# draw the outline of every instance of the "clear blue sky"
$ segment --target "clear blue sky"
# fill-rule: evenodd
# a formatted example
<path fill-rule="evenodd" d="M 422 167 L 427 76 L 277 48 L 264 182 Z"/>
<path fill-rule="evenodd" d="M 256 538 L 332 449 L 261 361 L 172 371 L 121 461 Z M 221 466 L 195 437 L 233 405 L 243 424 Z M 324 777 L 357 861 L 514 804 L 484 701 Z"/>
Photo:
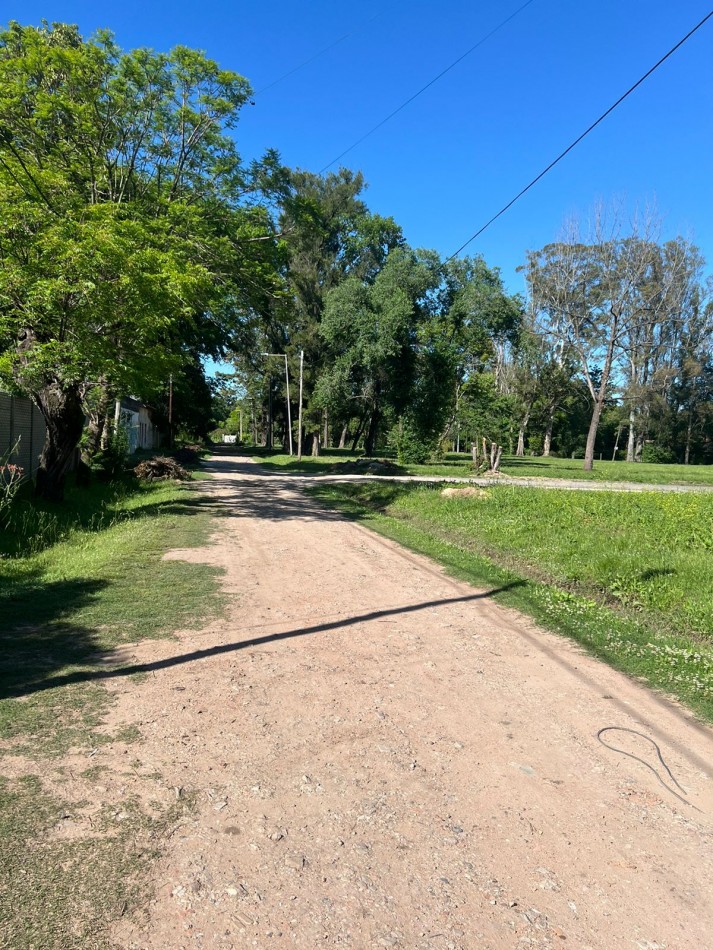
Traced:
<path fill-rule="evenodd" d="M 395 216 L 413 246 L 433 247 L 446 256 L 458 247 L 710 10 L 711 0 L 537 0 L 395 118 L 341 161 L 363 171 L 370 186 L 366 198 L 373 211 Z M 439 0 L 365 0 L 360 4 L 275 0 L 260 2 L 129 0 L 112 5 L 86 0 L 25 0 L 5 5 L 6 17 L 37 24 L 41 18 L 77 23 L 85 34 L 109 26 L 124 49 L 144 45 L 163 50 L 179 43 L 201 48 L 222 65 L 244 74 L 258 91 L 347 32 L 352 35 L 255 99 L 256 105 L 246 109 L 236 135 L 243 156 L 251 159 L 268 147 L 277 148 L 286 164 L 317 171 L 522 4 L 523 0 Z M 468 249 L 500 268 L 511 291 L 523 288 L 517 270 L 526 249 L 536 249 L 556 238 L 565 216 L 586 215 L 595 201 L 624 200 L 629 207 L 654 201 L 663 220 L 663 237 L 682 234 L 700 244 L 713 270 L 713 200 L 711 190 L 711 156 L 713 152 L 713 24 L 711 20 L 573 153 Z"/>

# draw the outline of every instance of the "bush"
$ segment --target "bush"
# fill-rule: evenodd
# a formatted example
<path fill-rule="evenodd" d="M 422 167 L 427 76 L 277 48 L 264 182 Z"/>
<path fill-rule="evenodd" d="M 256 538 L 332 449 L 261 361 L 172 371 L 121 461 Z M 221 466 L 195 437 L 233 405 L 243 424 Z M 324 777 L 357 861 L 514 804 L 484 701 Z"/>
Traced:
<path fill-rule="evenodd" d="M 423 464 L 430 460 L 437 450 L 437 443 L 431 438 L 424 437 L 410 420 L 404 418 L 391 432 L 389 442 L 396 451 L 398 461 L 402 464 Z"/>
<path fill-rule="evenodd" d="M 542 435 L 538 433 L 533 433 L 527 437 L 527 447 L 526 454 L 540 456 L 542 453 L 544 445 L 544 439 Z"/>
<path fill-rule="evenodd" d="M 642 458 L 642 463 L 665 464 L 675 463 L 677 460 L 674 453 L 668 448 L 651 443 L 643 445 Z"/>
<path fill-rule="evenodd" d="M 112 433 L 107 448 L 102 451 L 98 458 L 96 465 L 99 477 L 107 481 L 112 481 L 125 473 L 129 456 L 129 433 L 125 427 L 120 425 Z"/>

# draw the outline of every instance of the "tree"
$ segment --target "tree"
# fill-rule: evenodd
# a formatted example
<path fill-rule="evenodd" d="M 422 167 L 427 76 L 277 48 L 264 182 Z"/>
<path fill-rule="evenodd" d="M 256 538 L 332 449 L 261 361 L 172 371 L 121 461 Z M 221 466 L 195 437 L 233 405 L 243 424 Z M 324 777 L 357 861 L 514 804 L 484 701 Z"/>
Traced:
<path fill-rule="evenodd" d="M 330 292 L 321 326 L 321 335 L 336 357 L 320 379 L 317 396 L 321 404 L 342 406 L 347 402 L 358 405 L 364 436 L 365 455 L 373 455 L 380 430 L 386 418 L 394 420 L 405 415 L 410 406 L 416 414 L 411 421 L 415 424 L 422 398 L 410 405 L 417 392 L 418 367 L 424 363 L 419 354 L 419 329 L 427 319 L 427 294 L 438 284 L 438 263 L 435 255 L 415 252 L 407 248 L 395 248 L 389 255 L 383 267 L 371 283 L 354 274 Z"/>
<path fill-rule="evenodd" d="M 185 359 L 182 328 L 195 327 L 205 314 L 220 314 L 219 298 L 227 286 L 239 287 L 246 270 L 259 280 L 267 220 L 260 209 L 240 204 L 245 192 L 261 187 L 264 170 L 277 163 L 270 155 L 261 171 L 244 169 L 228 134 L 251 91 L 246 80 L 221 68 L 201 54 L 180 46 L 167 56 L 142 49 L 124 55 L 106 32 L 86 42 L 75 28 L 59 24 L 37 28 L 12 23 L 0 35 L 0 241 L 0 338 L 10 341 L 0 365 L 4 375 L 36 401 L 48 427 L 37 479 L 38 494 L 61 499 L 65 470 L 83 429 L 83 397 L 89 392 L 132 392 L 138 385 L 155 387 Z"/>
<path fill-rule="evenodd" d="M 445 266 L 431 320 L 432 331 L 442 350 L 447 348 L 452 366 L 451 410 L 443 437 L 457 420 L 467 415 L 470 403 L 479 398 L 484 390 L 478 386 L 479 375 L 486 371 L 493 372 L 493 382 L 501 394 L 505 391 L 505 368 L 508 353 L 516 344 L 521 331 L 523 308 L 521 298 L 506 294 L 498 269 L 489 267 L 482 257 L 466 258 L 450 260 Z"/>
<path fill-rule="evenodd" d="M 696 442 L 704 440 L 707 432 L 709 443 L 713 437 L 711 410 L 713 403 L 713 306 L 709 298 L 711 287 L 699 287 L 693 296 L 691 307 L 681 333 L 675 356 L 675 376 L 669 397 L 672 433 L 683 449 L 681 453 L 684 464 L 689 464 L 696 449 Z"/>
<path fill-rule="evenodd" d="M 666 393 L 675 377 L 675 362 L 678 343 L 685 334 L 691 308 L 700 296 L 700 276 L 703 260 L 698 249 L 680 237 L 661 245 L 648 241 L 634 241 L 636 254 L 641 262 L 640 277 L 631 291 L 631 309 L 621 344 L 624 368 L 627 377 L 626 398 L 629 424 L 626 461 L 640 460 L 653 407 L 657 400 L 664 406 Z"/>
<path fill-rule="evenodd" d="M 542 332 L 555 342 L 560 341 L 576 358 L 592 398 L 592 410 L 585 449 L 584 470 L 592 470 L 597 431 L 608 393 L 615 361 L 621 356 L 629 333 L 636 320 L 636 297 L 647 272 L 648 254 L 641 251 L 649 245 L 647 235 L 621 238 L 615 226 L 608 230 L 602 216 L 597 216 L 592 244 L 581 243 L 575 226 L 565 240 L 528 254 L 526 274 L 532 298 L 533 311 L 538 315 Z"/>
<path fill-rule="evenodd" d="M 401 229 L 392 219 L 371 213 L 361 197 L 364 187 L 363 175 L 345 169 L 324 176 L 300 170 L 293 171 L 288 175 L 280 220 L 286 254 L 284 275 L 291 302 L 290 306 L 279 308 L 280 334 L 278 341 L 268 332 L 269 348 L 294 354 L 304 350 L 305 414 L 306 425 L 316 434 L 327 411 L 343 423 L 350 420 L 339 415 L 341 409 L 348 411 L 353 407 L 312 401 L 312 396 L 321 373 L 335 356 L 326 347 L 320 328 L 329 294 L 349 277 L 369 283 L 374 281 L 391 250 L 404 244 Z"/>

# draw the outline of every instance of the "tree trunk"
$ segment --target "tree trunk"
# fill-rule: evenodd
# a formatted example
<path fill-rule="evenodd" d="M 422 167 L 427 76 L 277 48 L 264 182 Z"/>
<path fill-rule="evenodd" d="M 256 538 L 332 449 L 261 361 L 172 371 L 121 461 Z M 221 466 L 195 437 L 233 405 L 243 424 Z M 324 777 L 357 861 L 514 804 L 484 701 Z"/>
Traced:
<path fill-rule="evenodd" d="M 606 397 L 606 391 L 613 361 L 615 340 L 617 335 L 619 320 L 619 316 L 613 307 L 610 311 L 613 321 L 610 327 L 610 334 L 599 387 L 594 403 L 593 411 L 587 438 L 583 471 L 593 471 L 595 440 Z M 593 396 L 594 390 L 590 388 Z"/>
<path fill-rule="evenodd" d="M 104 417 L 101 437 L 100 442 L 100 447 L 102 451 L 106 451 L 109 447 L 111 432 L 111 420 L 109 411 L 107 410 Z"/>
<path fill-rule="evenodd" d="M 627 448 L 626 461 L 633 463 L 635 460 L 636 424 L 636 418 L 634 409 L 632 408 L 629 414 L 629 430 L 627 444 Z"/>
<path fill-rule="evenodd" d="M 501 459 L 503 451 L 503 447 L 501 445 L 497 445 L 495 454 L 494 459 L 491 451 L 491 471 L 494 473 L 499 473 L 500 469 Z"/>
<path fill-rule="evenodd" d="M 591 471 L 593 468 L 595 442 L 599 424 L 604 404 L 605 393 L 603 385 L 600 394 L 595 403 L 589 428 L 587 438 L 584 462 L 584 471 Z"/>
<path fill-rule="evenodd" d="M 322 444 L 325 450 L 329 447 L 329 425 L 328 412 L 326 408 L 324 411 L 324 429 L 323 440 Z"/>
<path fill-rule="evenodd" d="M 82 453 L 82 462 L 89 466 L 106 441 L 108 445 L 108 432 L 105 436 L 105 431 L 107 427 L 108 412 L 110 397 L 108 390 L 102 387 L 95 406 L 91 408 L 87 414 L 87 431 Z"/>
<path fill-rule="evenodd" d="M 312 440 L 312 449 L 311 453 L 312 457 L 319 457 L 320 453 L 320 437 L 318 432 L 314 432 Z"/>
<path fill-rule="evenodd" d="M 530 408 L 528 408 L 523 418 L 519 430 L 516 457 L 524 457 L 524 440 L 531 412 Z"/>
<path fill-rule="evenodd" d="M 348 435 L 348 423 L 343 426 L 340 438 L 338 447 L 343 450 L 346 446 L 346 443 Z"/>
<path fill-rule="evenodd" d="M 555 413 L 555 407 L 551 406 L 549 410 L 543 446 L 543 457 L 549 457 L 551 452 L 551 447 Z"/>
<path fill-rule="evenodd" d="M 352 442 L 351 451 L 355 452 L 364 429 L 367 420 L 367 416 L 364 416 L 359 422 L 357 428 L 356 433 Z"/>
<path fill-rule="evenodd" d="M 74 452 L 80 440 L 84 424 L 84 415 L 78 386 L 71 386 L 64 389 L 55 381 L 34 394 L 35 400 L 43 415 L 46 427 L 46 435 L 36 479 L 36 496 L 59 502 L 64 499 L 64 481 Z"/>
<path fill-rule="evenodd" d="M 497 393 L 502 394 L 504 391 L 504 376 L 505 354 L 505 347 L 503 341 L 497 341 L 496 346 L 495 384 Z"/>
<path fill-rule="evenodd" d="M 365 456 L 372 457 L 374 454 L 380 419 L 380 411 L 376 406 L 372 413 L 365 441 L 364 450 Z"/>
<path fill-rule="evenodd" d="M 684 458 L 684 464 L 689 466 L 690 460 L 690 455 L 692 436 L 693 410 L 691 409 L 689 413 L 686 435 L 685 451 Z"/>
<path fill-rule="evenodd" d="M 622 423 L 620 423 L 617 429 L 617 433 L 614 447 L 612 457 L 612 461 L 616 461 L 621 433 L 622 427 Z"/>

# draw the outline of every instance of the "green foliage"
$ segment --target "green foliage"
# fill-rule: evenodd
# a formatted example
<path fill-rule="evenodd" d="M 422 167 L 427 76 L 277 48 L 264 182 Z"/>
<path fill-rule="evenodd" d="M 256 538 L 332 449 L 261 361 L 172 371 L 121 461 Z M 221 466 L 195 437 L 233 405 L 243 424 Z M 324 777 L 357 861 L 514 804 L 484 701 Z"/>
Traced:
<path fill-rule="evenodd" d="M 365 453 L 373 454 L 381 421 L 389 412 L 398 417 L 407 411 L 413 398 L 419 403 L 417 389 L 426 376 L 417 371 L 428 366 L 431 356 L 420 345 L 420 331 L 427 318 L 427 295 L 437 284 L 437 260 L 431 255 L 406 248 L 392 250 L 372 284 L 351 275 L 329 295 L 320 330 L 321 335 L 334 355 L 334 364 L 320 379 L 317 398 L 329 408 L 342 409 L 349 402 L 358 402 L 369 421 L 365 442 Z M 418 405 L 414 405 L 411 426 L 418 426 Z"/>
<path fill-rule="evenodd" d="M 668 448 L 654 444 L 644 444 L 642 455 L 642 462 L 652 464 L 670 464 L 676 462 L 675 454 Z"/>
<path fill-rule="evenodd" d="M 130 445 L 128 429 L 124 425 L 120 424 L 112 429 L 107 446 L 100 454 L 95 462 L 97 471 L 108 481 L 112 481 L 121 478 L 126 472 L 129 455 Z"/>
<path fill-rule="evenodd" d="M 180 46 L 167 55 L 145 50 L 122 53 L 107 33 L 85 41 L 74 27 L 60 25 L 32 28 L 13 23 L 0 34 L 0 254 L 0 339 L 9 344 L 0 361 L 0 374 L 34 396 L 45 415 L 54 452 L 43 459 L 43 469 L 54 467 L 51 478 L 59 481 L 73 442 L 78 394 L 95 389 L 153 399 L 163 391 L 169 372 L 189 372 L 201 352 L 214 353 L 225 346 L 237 319 L 235 311 L 275 286 L 273 226 L 267 210 L 246 199 L 261 192 L 279 172 L 274 154 L 249 168 L 243 167 L 230 132 L 251 92 L 246 79 L 220 68 L 201 53 Z"/>
<path fill-rule="evenodd" d="M 404 464 L 423 464 L 431 458 L 436 448 L 432 442 L 424 438 L 423 434 L 410 418 L 406 417 L 400 421 L 390 434 L 390 441 L 396 452 L 399 463 Z"/>

